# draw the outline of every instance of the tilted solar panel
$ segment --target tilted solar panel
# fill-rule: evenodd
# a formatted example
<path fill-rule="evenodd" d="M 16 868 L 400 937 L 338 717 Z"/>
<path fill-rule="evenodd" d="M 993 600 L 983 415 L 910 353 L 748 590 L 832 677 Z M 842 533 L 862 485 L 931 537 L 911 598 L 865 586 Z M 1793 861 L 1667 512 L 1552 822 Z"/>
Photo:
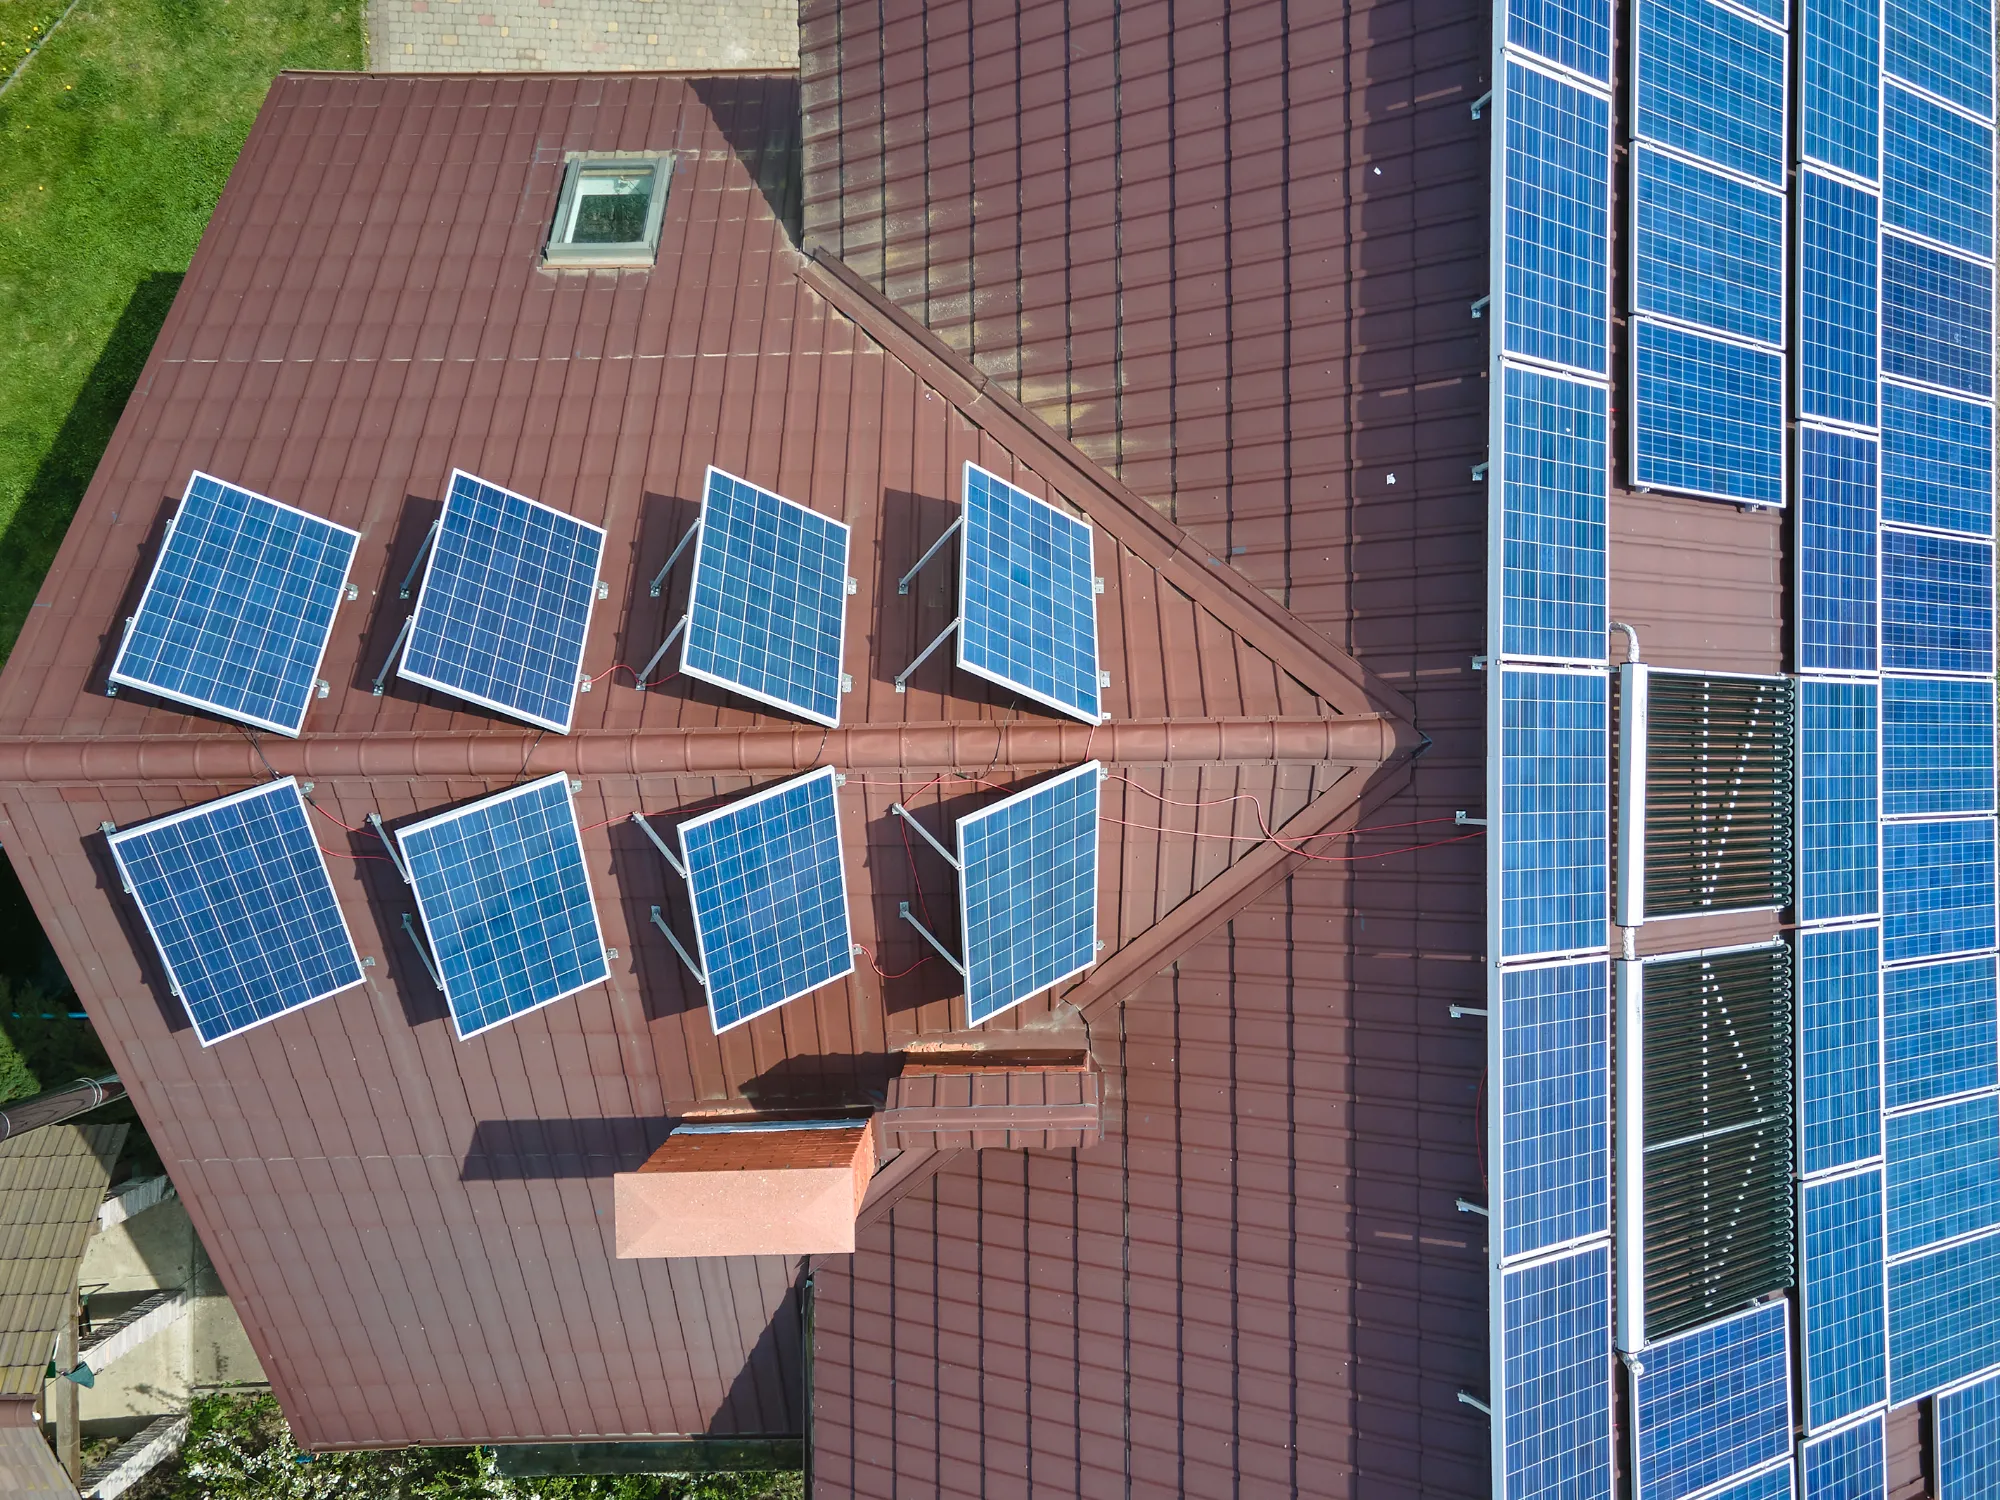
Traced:
<path fill-rule="evenodd" d="M 169 976 L 205 1047 L 362 982 L 362 968 L 309 822 L 304 795 L 295 779 L 285 777 L 109 836 L 109 843 L 123 880 L 137 902 Z"/>
<path fill-rule="evenodd" d="M 603 529 L 455 469 L 427 562 L 417 607 L 397 669 L 401 677 L 563 734 L 569 731 L 580 681 L 582 658 L 605 536 Z"/>
<path fill-rule="evenodd" d="M 1881 6 L 1874 0 L 1801 0 L 1800 112 L 1803 155 L 1863 180 L 1875 180 L 1879 170 L 1879 121 Z"/>
<path fill-rule="evenodd" d="M 1799 211 L 1798 377 L 1800 414 L 1871 427 L 1877 421 L 1879 208 L 1876 197 L 1838 179 L 1806 170 L 1798 177 Z"/>
<path fill-rule="evenodd" d="M 1987 818 L 1961 820 L 1886 823 L 1881 830 L 1883 857 L 1883 943 L 1885 963 L 1897 963 L 1981 950 L 1995 946 L 1995 871 L 1994 820 Z"/>
<path fill-rule="evenodd" d="M 1994 662 L 1993 544 L 1989 542 L 1904 532 L 1885 528 L 1881 535 L 1882 668 L 1887 671 L 1990 676 Z"/>
<path fill-rule="evenodd" d="M 1091 761 L 959 820 L 956 826 L 968 1025 L 978 1025 L 1087 968 L 1095 961 L 1100 763 Z"/>
<path fill-rule="evenodd" d="M 1993 955 L 1894 969 L 1883 975 L 1884 1107 L 1898 1109 L 1975 1091 L 2000 1087 L 2000 995 L 1996 995 L 1996 961 Z"/>
<path fill-rule="evenodd" d="M 2000 1491 L 2000 1374 L 1938 1395 L 1933 1410 L 1938 1500 L 1989 1500 Z"/>
<path fill-rule="evenodd" d="M 854 962 L 836 802 L 836 772 L 821 768 L 679 824 L 712 1023 L 718 1035 L 854 971 Z"/>
<path fill-rule="evenodd" d="M 1608 370 L 1610 104 L 1599 95 L 1509 60 L 1506 67 L 1504 218 L 1505 284 L 1500 296 L 1504 351 L 1600 376 Z"/>
<path fill-rule="evenodd" d="M 1511 0 L 1506 8 L 1509 43 L 1576 73 L 1610 85 L 1611 0 Z"/>
<path fill-rule="evenodd" d="M 1888 1315 L 1891 1404 L 1900 1405 L 1981 1373 L 2000 1359 L 2000 1233 L 1992 1233 L 1889 1264 Z"/>
<path fill-rule="evenodd" d="M 1756 348 L 1642 318 L 1631 319 L 1633 383 L 1632 469 L 1634 487 L 1777 507 L 1785 502 L 1785 387 L 1783 355 L 1776 350 Z"/>
<path fill-rule="evenodd" d="M 1981 258 L 1990 259 L 1993 251 L 1994 171 L 1993 130 L 1889 82 L 1884 89 L 1883 213 L 1886 224 Z"/>
<path fill-rule="evenodd" d="M 1632 146 L 1635 229 L 1633 310 L 1703 326 L 1734 337 L 1774 345 L 1782 343 L 1785 287 L 1785 197 L 1781 192 L 1754 186 L 1640 142 Z"/>
<path fill-rule="evenodd" d="M 1611 1442 L 1612 1356 L 1610 1250 L 1601 1245 L 1502 1273 L 1499 1330 L 1502 1396 L 1495 1415 L 1505 1500 L 1608 1500 L 1613 1486 Z"/>
<path fill-rule="evenodd" d="M 1878 446 L 1874 438 L 1801 425 L 1797 432 L 1798 478 L 1796 547 L 1799 670 L 1865 672 L 1876 669 L 1878 649 L 1878 531 L 1877 498 Z"/>
<path fill-rule="evenodd" d="M 1504 629 L 1507 654 L 1572 661 L 1602 660 L 1606 649 L 1607 390 L 1601 385 L 1508 365 L 1504 369 Z"/>
<path fill-rule="evenodd" d="M 1885 374 L 1986 398 L 1993 390 L 1992 351 L 1993 267 L 1887 232 L 1881 243 L 1881 360 Z"/>
<path fill-rule="evenodd" d="M 1890 677 L 1882 680 L 1882 812 L 1886 816 L 1992 812 L 1995 806 L 1994 685 L 1990 679 L 1936 679 Z"/>
<path fill-rule="evenodd" d="M 1794 1469 L 1790 1458 L 1710 1492 L 1706 1500 L 1794 1500 Z"/>
<path fill-rule="evenodd" d="M 2000 1098 L 1989 1096 L 1942 1103 L 1885 1120 L 1888 1254 L 1901 1255 L 1984 1229 L 2000 1227 Z"/>
<path fill-rule="evenodd" d="M 108 676 L 111 680 L 289 736 L 300 734 L 360 535 L 356 532 L 197 471 L 192 475 Z"/>
<path fill-rule="evenodd" d="M 609 972 L 566 774 L 556 773 L 394 831 L 458 1035 L 466 1039 L 606 979 Z"/>
<path fill-rule="evenodd" d="M 1994 417 L 1992 406 L 1884 381 L 1881 389 L 1883 434 L 1882 439 L 1881 512 L 1887 522 L 1988 536 L 1993 527 Z"/>
<path fill-rule="evenodd" d="M 1989 0 L 1884 0 L 1883 61 L 1886 73 L 1910 82 L 1984 119 L 1993 115 L 1993 11 Z"/>
<path fill-rule="evenodd" d="M 1675 1500 L 1782 1458 L 1790 1452 L 1792 1431 L 1788 1308 L 1783 1301 L 1770 1302 L 1648 1347 L 1632 1381 L 1633 1491 L 1638 1500 Z"/>
<path fill-rule="evenodd" d="M 1872 1168 L 1850 1176 L 1809 1182 L 1801 1187 L 1800 1331 L 1806 1428 L 1817 1431 L 1879 1405 L 1887 1394 L 1884 1287 L 1883 1185 L 1881 1168 Z"/>
<path fill-rule="evenodd" d="M 1637 135 L 1780 188 L 1786 180 L 1785 88 L 1787 51 L 1785 34 L 1708 0 L 1639 0 L 1633 58 L 1636 106 L 1633 126 Z"/>
<path fill-rule="evenodd" d="M 680 671 L 827 726 L 839 720 L 849 540 L 849 526 L 710 466 L 707 474 Z"/>
<path fill-rule="evenodd" d="M 1608 879 L 1607 687 L 1604 675 L 1507 671 L 1501 674 L 1502 805 L 1500 823 L 1502 949 L 1509 959 L 1580 952 L 1605 945 Z"/>
<path fill-rule="evenodd" d="M 1800 1445 L 1800 1500 L 1882 1500 L 1886 1493 L 1886 1453 L 1884 1417 L 1879 1412 L 1841 1430 L 1807 1440 Z"/>
<path fill-rule="evenodd" d="M 1509 971 L 1503 975 L 1501 1009 L 1503 1202 L 1500 1216 L 1506 1256 L 1525 1255 L 1609 1231 L 1610 1007 L 1608 964 L 1601 959 L 1581 964 Z"/>
<path fill-rule="evenodd" d="M 957 657 L 960 667 L 1087 722 L 1097 722 L 1101 711 L 1096 624 L 1096 592 L 1092 527 L 969 462 L 965 463 Z"/>
<path fill-rule="evenodd" d="M 1879 1157 L 1882 1147 L 1880 1064 L 1880 930 L 1872 926 L 1802 931 L 1796 937 L 1799 979 L 1800 1073 L 1800 1159 L 1802 1172 L 1815 1175 Z"/>

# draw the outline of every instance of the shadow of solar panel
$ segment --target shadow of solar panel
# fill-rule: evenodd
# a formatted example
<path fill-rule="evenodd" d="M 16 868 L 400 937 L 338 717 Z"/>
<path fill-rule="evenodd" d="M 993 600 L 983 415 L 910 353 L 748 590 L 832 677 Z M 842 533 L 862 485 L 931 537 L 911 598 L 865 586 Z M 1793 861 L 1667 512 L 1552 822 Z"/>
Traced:
<path fill-rule="evenodd" d="M 1097 723 L 1100 713 L 1092 527 L 969 462 L 964 468 L 964 505 L 961 535 L 959 666 L 1087 722 Z"/>
<path fill-rule="evenodd" d="M 1493 1418 L 1499 1429 L 1504 1500 L 1606 1500 L 1612 1492 L 1611 1413 L 1612 1357 L 1610 1251 L 1602 1245 L 1502 1273 L 1500 1280 L 1500 1400 Z"/>
<path fill-rule="evenodd" d="M 836 772 L 821 768 L 679 825 L 713 1027 L 718 1035 L 854 971 L 854 963 L 836 803 Z"/>
<path fill-rule="evenodd" d="M 1634 44 L 1635 128 L 1637 135 L 1778 188 L 1786 181 L 1786 82 L 1787 46 L 1785 34 L 1708 0 L 1639 0 Z"/>
<path fill-rule="evenodd" d="M 1882 827 L 1884 961 L 1891 964 L 1992 948 L 1995 943 L 1995 878 L 1994 819 L 1886 823 Z"/>
<path fill-rule="evenodd" d="M 1873 195 L 1831 177 L 1806 170 L 1798 178 L 1799 210 L 1798 374 L 1800 414 L 1871 427 L 1877 420 L 1878 334 L 1878 202 Z"/>
<path fill-rule="evenodd" d="M 196 471 L 192 476 L 109 674 L 111 680 L 295 738 L 301 731 L 358 541 L 357 532 Z"/>
<path fill-rule="evenodd" d="M 850 528 L 782 497 L 712 467 L 708 468 L 680 670 L 686 674 L 829 726 L 838 725 Z"/>
<path fill-rule="evenodd" d="M 1632 486 L 1775 507 L 1785 501 L 1785 404 L 1783 356 L 1775 350 L 1759 349 L 1641 318 L 1631 320 L 1633 399 Z"/>
<path fill-rule="evenodd" d="M 1633 1492 L 1637 1500 L 1676 1500 L 1789 1455 L 1792 1431 L 1788 1308 L 1780 1299 L 1650 1346 L 1643 1356 L 1643 1371 L 1632 1378 Z"/>
<path fill-rule="evenodd" d="M 1993 528 L 1994 449 L 1992 406 L 1884 381 L 1881 390 L 1883 435 L 1882 440 L 1881 513 L 1885 522 L 1989 536 Z"/>
<path fill-rule="evenodd" d="M 1748 184 L 1640 142 L 1633 145 L 1633 310 L 1703 326 L 1728 335 L 1775 346 L 1784 340 L 1785 198 L 1782 192 Z"/>
<path fill-rule="evenodd" d="M 1883 105 L 1883 216 L 1892 227 L 1988 260 L 1993 252 L 1994 158 L 1992 129 L 1898 86 L 1886 82 Z"/>
<path fill-rule="evenodd" d="M 2000 1374 L 1938 1395 L 1933 1407 L 1937 1500 L 1989 1500 L 2000 1492 Z"/>
<path fill-rule="evenodd" d="M 1886 1495 L 1886 1450 L 1884 1417 L 1878 1412 L 1844 1429 L 1805 1441 L 1800 1448 L 1800 1500 L 1883 1500 Z"/>
<path fill-rule="evenodd" d="M 327 866 L 309 825 L 304 797 L 295 779 L 287 777 L 111 835 L 108 840 L 122 877 L 137 903 L 169 976 L 205 1047 L 363 982 L 360 961 L 332 888 Z"/>
<path fill-rule="evenodd" d="M 458 1036 L 465 1039 L 606 979 L 608 969 L 566 774 L 554 774 L 395 831 Z"/>
<path fill-rule="evenodd" d="M 425 568 L 418 605 L 397 670 L 401 677 L 561 733 L 569 732 L 605 534 L 602 529 L 456 469 Z"/>
<path fill-rule="evenodd" d="M 968 1024 L 976 1026 L 1091 966 L 1095 961 L 1100 763 L 1092 761 L 959 820 L 956 825 Z"/>
<path fill-rule="evenodd" d="M 1982 1373 L 2000 1361 L 2000 1234 L 1991 1233 L 1890 1264 L 1888 1272 L 1888 1318 L 1891 1403 L 1898 1406 Z"/>
<path fill-rule="evenodd" d="M 1532 1253 L 1608 1232 L 1610 1151 L 1609 965 L 1599 960 L 1576 965 L 1508 971 L 1503 975 L 1501 1007 L 1503 1203 L 1500 1216 L 1506 1256 Z"/>
<path fill-rule="evenodd" d="M 1608 368 L 1610 104 L 1598 95 L 1510 60 L 1506 65 L 1504 216 L 1505 284 L 1500 298 L 1502 337 L 1506 352 L 1602 376 Z"/>
<path fill-rule="evenodd" d="M 1878 448 L 1874 438 L 1801 426 L 1797 433 L 1798 481 L 1796 538 L 1798 647 L 1800 671 L 1870 672 L 1877 667 L 1878 627 L 1878 531 L 1877 498 Z"/>
<path fill-rule="evenodd" d="M 1992 954 L 1969 959 L 1888 970 L 1883 977 L 1884 1108 L 1897 1109 L 2000 1086 L 2000 998 L 1996 997 L 1996 961 Z"/>
<path fill-rule="evenodd" d="M 1800 1162 L 1803 1173 L 1817 1174 L 1878 1157 L 1881 1151 L 1880 1046 L 1880 933 L 1875 926 L 1801 932 L 1797 936 L 1800 1045 Z"/>
<path fill-rule="evenodd" d="M 1874 0 L 1801 0 L 1801 126 L 1803 155 L 1863 180 L 1874 180 L 1879 171 L 1880 7 Z"/>
<path fill-rule="evenodd" d="M 1805 1183 L 1800 1190 L 1802 1245 L 1800 1326 L 1807 1430 L 1819 1430 L 1881 1404 L 1887 1393 L 1884 1284 L 1883 1189 L 1881 1168 L 1873 1168 L 1848 1177 Z"/>

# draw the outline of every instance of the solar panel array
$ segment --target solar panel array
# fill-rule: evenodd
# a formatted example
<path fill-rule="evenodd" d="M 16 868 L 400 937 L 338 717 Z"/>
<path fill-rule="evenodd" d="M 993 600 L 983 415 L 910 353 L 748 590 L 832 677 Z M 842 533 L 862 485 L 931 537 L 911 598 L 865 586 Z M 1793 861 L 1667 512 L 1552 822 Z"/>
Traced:
<path fill-rule="evenodd" d="M 1499 151 L 1491 283 L 1495 333 L 1488 537 L 1498 567 L 1489 600 L 1489 755 L 1493 769 L 1489 880 L 1489 1072 L 1498 1082 L 1488 1107 L 1496 1334 L 1492 1352 L 1493 1474 L 1507 1500 L 1611 1495 L 1611 1293 L 1609 855 L 1607 638 L 1613 10 L 1609 0 L 1513 0 L 1501 9 L 1503 55 L 1491 105 Z M 1781 263 L 1764 254 L 1767 198 L 1664 152 L 1652 163 L 1660 190 L 1649 199 L 1664 227 L 1711 208 L 1727 218 L 1728 232 L 1657 239 L 1645 271 L 1661 298 L 1710 298 L 1717 315 L 1760 328 L 1782 295 Z M 1752 291 L 1725 289 L 1690 272 L 1701 264 L 1725 267 Z"/>
<path fill-rule="evenodd" d="M 1792 1441 L 1789 1308 L 1777 1300 L 1652 1345 L 1632 1377 L 1633 1493 L 1637 1500 L 1678 1500 L 1788 1456 Z"/>

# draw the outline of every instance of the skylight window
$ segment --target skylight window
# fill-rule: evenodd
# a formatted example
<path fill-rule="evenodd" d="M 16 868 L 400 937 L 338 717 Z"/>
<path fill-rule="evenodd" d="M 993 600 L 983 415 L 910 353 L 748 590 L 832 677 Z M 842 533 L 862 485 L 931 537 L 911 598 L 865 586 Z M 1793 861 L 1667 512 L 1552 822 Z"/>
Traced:
<path fill-rule="evenodd" d="M 575 156 L 568 162 L 554 220 L 543 253 L 544 264 L 583 267 L 647 267 L 655 263 L 672 162 L 671 157 L 621 156 Z"/>

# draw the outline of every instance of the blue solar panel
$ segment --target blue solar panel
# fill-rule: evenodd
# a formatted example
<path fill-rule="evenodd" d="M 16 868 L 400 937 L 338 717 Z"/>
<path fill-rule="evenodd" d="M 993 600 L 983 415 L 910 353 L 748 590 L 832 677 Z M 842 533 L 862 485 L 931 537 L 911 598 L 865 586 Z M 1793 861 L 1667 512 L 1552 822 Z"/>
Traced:
<path fill-rule="evenodd" d="M 1799 177 L 1800 255 L 1798 374 L 1801 414 L 1866 426 L 1876 423 L 1878 235 L 1879 204 L 1871 194 L 1808 170 Z"/>
<path fill-rule="evenodd" d="M 1889 1254 L 1902 1256 L 1946 1240 L 2000 1225 L 2000 1099 L 1988 1096 L 1945 1103 L 1889 1118 L 1885 1121 Z"/>
<path fill-rule="evenodd" d="M 1540 55 L 1561 67 L 1610 85 L 1611 0 L 1510 0 L 1506 7 L 1509 44 Z"/>
<path fill-rule="evenodd" d="M 1801 1171 L 1815 1175 L 1877 1157 L 1881 1151 L 1880 1000 L 1879 933 L 1871 926 L 1829 931 L 1803 931 L 1796 936 L 1800 1000 L 1801 1112 L 1800 1149 Z"/>
<path fill-rule="evenodd" d="M 750 1020 L 851 972 L 854 966 L 836 803 L 836 772 L 821 768 L 679 825 L 713 1027 L 717 1034 Z"/>
<path fill-rule="evenodd" d="M 1882 684 L 1882 809 L 1885 816 L 1990 812 L 1994 810 L 1994 685 L 1989 679 L 1885 678 Z"/>
<path fill-rule="evenodd" d="M 1789 1321 L 1785 1302 L 1769 1303 L 1652 1345 L 1644 1354 L 1643 1371 L 1632 1377 L 1632 1421 L 1634 1433 L 1633 1492 L 1638 1500 L 1676 1500 L 1786 1456 L 1791 1448 Z"/>
<path fill-rule="evenodd" d="M 302 727 L 358 540 L 357 532 L 195 471 L 110 671 L 110 680 L 294 737 Z"/>
<path fill-rule="evenodd" d="M 1882 365 L 1886 374 L 1985 397 L 1992 393 L 1992 268 L 1885 232 L 1882 242 Z"/>
<path fill-rule="evenodd" d="M 1872 438 L 1802 426 L 1798 431 L 1798 655 L 1800 671 L 1873 671 L 1877 665 L 1877 444 Z"/>
<path fill-rule="evenodd" d="M 1884 88 L 1883 212 L 1887 223 L 1899 229 L 1986 259 L 1993 254 L 1994 139 L 1991 128 L 1889 83 Z"/>
<path fill-rule="evenodd" d="M 1883 824 L 1883 941 L 1885 962 L 1894 963 L 1980 950 L 1994 946 L 1994 822 L 1989 818 L 1954 821 Z"/>
<path fill-rule="evenodd" d="M 1507 64 L 1505 219 L 1506 276 L 1501 318 L 1506 352 L 1601 375 L 1607 372 L 1610 133 L 1610 103 L 1592 92 L 1555 80 L 1510 60 Z"/>
<path fill-rule="evenodd" d="M 1801 1500 L 1884 1500 L 1886 1493 L 1884 1418 L 1878 1413 L 1847 1428 L 1803 1442 L 1800 1454 Z"/>
<path fill-rule="evenodd" d="M 108 839 L 122 877 L 137 902 L 174 988 L 205 1047 L 362 982 L 361 965 L 308 820 L 304 796 L 295 780 L 287 777 L 112 835 Z"/>
<path fill-rule="evenodd" d="M 1634 146 L 1634 310 L 1701 325 L 1732 336 L 1774 345 L 1783 342 L 1785 205 L 1784 194 L 1750 185 L 1640 143 Z"/>
<path fill-rule="evenodd" d="M 1846 1177 L 1806 1183 L 1801 1190 L 1800 1229 L 1800 1320 L 1806 1427 L 1813 1432 L 1883 1402 L 1887 1390 L 1882 1172 L 1879 1168 Z"/>
<path fill-rule="evenodd" d="M 2000 1493 L 2000 1376 L 1991 1376 L 1975 1384 L 1939 1394 L 1934 1405 L 1937 1500 L 1990 1500 Z"/>
<path fill-rule="evenodd" d="M 604 980 L 609 974 L 566 774 L 556 773 L 395 831 L 458 1035 L 465 1039 Z"/>
<path fill-rule="evenodd" d="M 827 726 L 839 723 L 849 527 L 710 466 L 707 476 L 680 671 Z"/>
<path fill-rule="evenodd" d="M 1895 1109 L 2000 1085 L 2000 1011 L 1996 1011 L 1995 958 L 1985 957 L 1890 970 L 1883 975 L 1885 1107 Z"/>
<path fill-rule="evenodd" d="M 1785 393 L 1782 355 L 1635 317 L 1631 322 L 1633 361 L 1633 482 L 1636 487 L 1775 506 L 1784 503 Z"/>
<path fill-rule="evenodd" d="M 1793 1500 L 1794 1472 L 1792 1462 L 1788 1459 L 1710 1492 L 1705 1500 Z"/>
<path fill-rule="evenodd" d="M 1504 648 L 1507 655 L 1602 661 L 1607 647 L 1606 593 L 1607 397 L 1604 387 L 1511 366 L 1505 367 L 1504 506 L 1505 523 Z"/>
<path fill-rule="evenodd" d="M 1870 916 L 1878 912 L 1877 795 L 1878 767 L 1877 688 L 1873 683 L 1802 679 L 1798 685 L 1800 760 L 1798 796 L 1800 917 L 1806 922 Z"/>
<path fill-rule="evenodd" d="M 1993 672 L 1993 549 L 1990 543 L 1887 530 L 1881 536 L 1882 668 L 1891 671 L 1988 675 Z"/>
<path fill-rule="evenodd" d="M 1885 382 L 1882 387 L 1882 517 L 1884 521 L 1988 536 L 1992 533 L 1994 468 L 1993 413 L 1991 404 L 1974 402 Z"/>
<path fill-rule="evenodd" d="M 978 1025 L 1089 967 L 1095 961 L 1100 763 L 1093 761 L 958 820 L 957 831 L 968 1025 Z"/>
<path fill-rule="evenodd" d="M 1608 1232 L 1610 1117 L 1608 964 L 1600 960 L 1571 966 L 1508 971 L 1503 975 L 1501 1008 L 1503 1076 L 1503 1251 L 1510 1258 Z"/>
<path fill-rule="evenodd" d="M 1784 34 L 1707 0 L 1640 0 L 1635 42 L 1636 135 L 1780 188 L 1786 181 L 1786 132 L 1784 114 L 1787 42 Z"/>
<path fill-rule="evenodd" d="M 399 676 L 559 732 L 569 730 L 604 539 L 602 529 L 456 470 L 426 565 L 418 606 L 398 669 Z"/>
<path fill-rule="evenodd" d="M 1607 685 L 1603 675 L 1507 671 L 1502 682 L 1501 926 L 1503 955 L 1512 958 L 1602 949 L 1606 941 L 1608 869 Z"/>
<path fill-rule="evenodd" d="M 1993 115 L 1993 13 L 1989 0 L 1886 0 L 1884 7 L 1884 62 L 1886 71 L 1983 118 Z"/>
<path fill-rule="evenodd" d="M 1990 1234 L 1889 1265 L 1888 1277 L 1890 1401 L 1898 1406 L 1980 1373 L 2000 1359 L 2000 1234 Z"/>
<path fill-rule="evenodd" d="M 1878 175 L 1880 18 L 1878 5 L 1871 0 L 1801 0 L 1801 99 L 1802 149 L 1805 156 L 1864 180 L 1874 180 Z"/>
<path fill-rule="evenodd" d="M 1100 709 L 1091 526 L 968 462 L 965 467 L 957 663 L 963 668 L 1086 721 L 1097 722 Z"/>
<path fill-rule="evenodd" d="M 1611 1402 L 1612 1381 L 1610 1251 L 1603 1245 L 1503 1274 L 1501 1291 L 1502 1397 L 1497 1419 L 1502 1425 L 1505 1500 L 1607 1500 L 1612 1491 Z"/>

